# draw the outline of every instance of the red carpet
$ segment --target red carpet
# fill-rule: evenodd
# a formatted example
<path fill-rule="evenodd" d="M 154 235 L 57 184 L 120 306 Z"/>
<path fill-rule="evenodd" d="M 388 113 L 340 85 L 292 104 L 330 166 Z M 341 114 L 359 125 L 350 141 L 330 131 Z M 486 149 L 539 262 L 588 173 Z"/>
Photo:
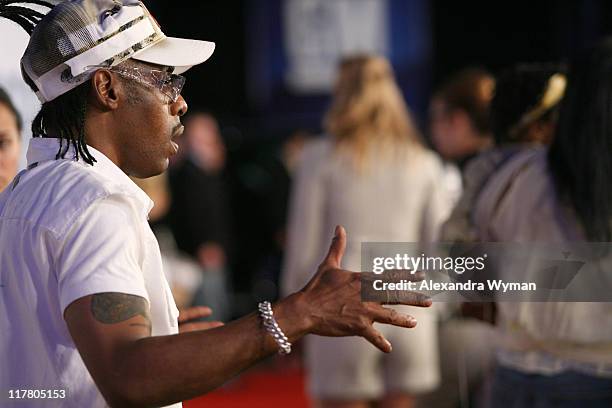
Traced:
<path fill-rule="evenodd" d="M 309 401 L 304 391 L 304 383 L 305 377 L 303 371 L 297 368 L 267 366 L 249 371 L 217 390 L 204 396 L 184 403 L 184 408 L 306 408 L 310 407 Z"/>

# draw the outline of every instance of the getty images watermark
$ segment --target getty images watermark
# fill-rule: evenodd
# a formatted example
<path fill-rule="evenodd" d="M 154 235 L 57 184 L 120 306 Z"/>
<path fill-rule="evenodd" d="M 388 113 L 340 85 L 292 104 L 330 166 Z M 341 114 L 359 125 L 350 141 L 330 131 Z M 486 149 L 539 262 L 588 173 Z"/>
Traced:
<path fill-rule="evenodd" d="M 362 273 L 362 299 L 368 301 L 388 301 L 391 296 L 400 298 L 408 292 L 422 292 L 439 301 L 477 301 L 598 302 L 612 302 L 612 243 L 582 243 L 560 244 L 526 243 L 439 243 L 423 245 L 415 243 L 395 243 L 367 242 L 362 244 L 361 252 L 362 270 L 370 273 Z"/>

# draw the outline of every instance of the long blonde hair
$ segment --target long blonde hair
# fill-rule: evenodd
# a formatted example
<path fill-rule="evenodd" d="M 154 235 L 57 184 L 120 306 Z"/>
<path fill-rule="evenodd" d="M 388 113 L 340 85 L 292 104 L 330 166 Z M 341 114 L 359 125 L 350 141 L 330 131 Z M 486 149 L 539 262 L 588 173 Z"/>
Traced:
<path fill-rule="evenodd" d="M 365 166 L 366 157 L 371 148 L 378 147 L 377 152 L 389 155 L 412 146 L 422 147 L 421 138 L 413 123 L 411 116 L 395 79 L 389 62 L 383 57 L 364 55 L 359 55 L 344 59 L 340 65 L 332 104 L 324 119 L 324 127 L 328 134 L 332 136 L 338 149 L 350 151 L 356 165 L 361 169 Z"/>

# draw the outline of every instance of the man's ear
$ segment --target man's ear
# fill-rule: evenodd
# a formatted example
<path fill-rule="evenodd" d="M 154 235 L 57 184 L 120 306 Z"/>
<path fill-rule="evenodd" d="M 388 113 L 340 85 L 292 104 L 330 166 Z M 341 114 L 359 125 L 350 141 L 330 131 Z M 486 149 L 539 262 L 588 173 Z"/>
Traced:
<path fill-rule="evenodd" d="M 114 110 L 118 108 L 119 95 L 122 91 L 120 81 L 118 81 L 116 76 L 110 71 L 105 69 L 100 69 L 94 73 L 91 79 L 91 89 L 90 96 L 93 104 L 103 110 Z"/>

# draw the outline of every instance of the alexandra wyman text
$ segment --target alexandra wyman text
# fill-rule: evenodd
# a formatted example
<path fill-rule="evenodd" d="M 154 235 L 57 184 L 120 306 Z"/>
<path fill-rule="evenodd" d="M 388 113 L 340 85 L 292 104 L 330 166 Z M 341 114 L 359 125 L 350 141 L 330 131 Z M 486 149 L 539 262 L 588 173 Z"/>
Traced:
<path fill-rule="evenodd" d="M 398 282 L 385 282 L 382 280 L 373 280 L 373 289 L 379 291 L 394 290 L 417 291 L 481 291 L 485 290 L 485 283 L 481 282 L 474 282 L 470 280 L 463 282 L 435 282 L 431 280 L 424 280 L 419 282 L 415 282 L 406 280 L 402 280 Z M 487 290 L 504 292 L 513 291 L 534 291 L 538 289 L 536 283 L 530 282 L 505 282 L 501 280 L 486 280 Z"/>

